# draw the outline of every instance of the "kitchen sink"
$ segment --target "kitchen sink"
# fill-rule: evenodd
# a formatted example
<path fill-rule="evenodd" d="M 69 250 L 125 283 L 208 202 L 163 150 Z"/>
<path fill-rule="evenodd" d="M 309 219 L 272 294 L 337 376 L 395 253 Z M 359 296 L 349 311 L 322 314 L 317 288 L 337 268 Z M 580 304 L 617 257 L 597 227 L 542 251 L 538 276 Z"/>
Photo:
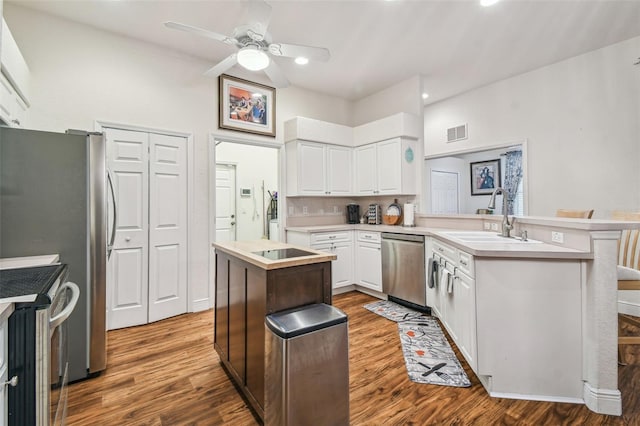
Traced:
<path fill-rule="evenodd" d="M 511 237 L 509 238 L 503 237 L 499 234 L 491 232 L 479 231 L 453 231 L 451 232 L 440 232 L 446 237 L 468 243 L 489 243 L 512 244 L 542 243 L 541 241 L 528 239 L 524 240 L 519 237 Z"/>

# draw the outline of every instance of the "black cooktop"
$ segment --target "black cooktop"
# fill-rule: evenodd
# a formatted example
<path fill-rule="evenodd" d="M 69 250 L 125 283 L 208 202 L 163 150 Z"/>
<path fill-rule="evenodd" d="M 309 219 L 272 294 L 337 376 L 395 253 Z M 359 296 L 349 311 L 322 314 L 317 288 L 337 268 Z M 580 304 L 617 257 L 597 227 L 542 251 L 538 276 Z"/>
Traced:
<path fill-rule="evenodd" d="M 264 251 L 253 252 L 253 253 L 271 260 L 279 260 L 298 257 L 306 256 L 315 255 L 315 253 L 293 248 L 286 248 L 282 249 L 276 249 Z"/>
<path fill-rule="evenodd" d="M 23 268 L 0 270 L 0 299 L 35 294 L 42 295 L 46 294 L 59 276 L 66 268 L 66 264 L 56 264 L 43 266 Z"/>

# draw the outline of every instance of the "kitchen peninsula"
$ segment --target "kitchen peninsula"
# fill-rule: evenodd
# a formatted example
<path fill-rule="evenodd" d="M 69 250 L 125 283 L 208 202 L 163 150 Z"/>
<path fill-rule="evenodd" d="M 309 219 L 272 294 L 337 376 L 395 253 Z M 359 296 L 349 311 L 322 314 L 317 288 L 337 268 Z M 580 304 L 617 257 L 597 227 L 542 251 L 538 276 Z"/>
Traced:
<path fill-rule="evenodd" d="M 358 242 L 362 233 L 374 235 L 384 232 L 421 235 L 426 238 L 425 262 L 436 260 L 454 276 L 453 290 L 445 290 L 446 286 L 427 288 L 427 304 L 438 317 L 489 394 L 495 397 L 581 403 L 598 413 L 620 415 L 622 410 L 617 371 L 617 243 L 622 229 L 640 228 L 640 223 L 590 219 L 569 219 L 545 217 L 518 217 L 513 235 L 528 235 L 528 239 L 497 237 L 501 217 L 490 215 L 418 215 L 415 227 L 349 224 L 293 226 L 287 227 L 287 241 L 318 241 L 325 235 L 340 233 L 347 235 L 344 240 Z M 341 290 L 355 289 L 385 299 L 381 286 L 373 290 L 355 274 L 351 286 L 342 286 Z M 356 269 L 360 263 L 358 247 L 354 244 Z M 372 271 L 376 267 L 369 259 L 365 267 Z"/>
<path fill-rule="evenodd" d="M 264 419 L 265 341 L 265 316 L 283 310 L 314 303 L 331 304 L 331 261 L 336 259 L 335 255 L 303 247 L 266 240 L 212 243 L 215 250 L 215 289 L 216 293 L 214 346 L 228 373 L 260 417 Z"/>

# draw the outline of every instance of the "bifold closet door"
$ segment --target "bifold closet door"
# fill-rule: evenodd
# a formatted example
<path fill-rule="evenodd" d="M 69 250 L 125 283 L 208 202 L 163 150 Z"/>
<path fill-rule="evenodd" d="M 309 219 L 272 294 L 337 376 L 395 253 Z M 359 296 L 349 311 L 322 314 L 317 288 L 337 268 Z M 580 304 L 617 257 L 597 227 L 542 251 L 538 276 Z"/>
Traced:
<path fill-rule="evenodd" d="M 148 184 L 149 166 L 148 156 L 149 148 L 149 137 L 148 133 L 112 129 L 107 129 L 107 166 L 111 176 L 115 197 L 115 205 L 109 204 L 110 227 L 115 208 L 116 228 L 114 244 L 107 270 L 107 328 L 113 329 L 148 323 L 148 259 L 149 237 L 148 214 L 149 202 Z"/>
<path fill-rule="evenodd" d="M 150 134 L 149 224 L 149 322 L 155 321 L 187 312 L 187 166 L 186 141 L 184 137 Z"/>
<path fill-rule="evenodd" d="M 107 279 L 108 329 L 113 329 L 144 324 L 187 312 L 187 171 L 186 138 L 152 133 L 114 129 L 106 129 L 107 141 L 107 163 L 113 178 L 117 221 L 114 248 L 109 262 Z M 109 211 L 112 215 L 114 207 L 109 205 Z"/>

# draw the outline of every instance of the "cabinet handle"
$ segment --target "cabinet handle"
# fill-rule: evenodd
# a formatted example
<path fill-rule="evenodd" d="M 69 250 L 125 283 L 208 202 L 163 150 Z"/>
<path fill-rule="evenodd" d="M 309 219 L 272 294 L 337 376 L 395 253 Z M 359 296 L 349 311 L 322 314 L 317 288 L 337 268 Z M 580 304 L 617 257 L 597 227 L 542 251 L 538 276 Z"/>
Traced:
<path fill-rule="evenodd" d="M 440 252 L 441 252 L 445 251 L 440 247 L 439 247 L 436 249 Z"/>
<path fill-rule="evenodd" d="M 334 236 L 330 236 L 327 238 L 331 239 L 335 239 L 336 238 L 335 234 Z"/>
<path fill-rule="evenodd" d="M 467 263 L 465 261 L 461 260 L 460 259 L 460 264 L 465 265 L 463 266 L 467 266 Z"/>
<path fill-rule="evenodd" d="M 127 236 L 126 238 L 125 236 L 125 241 L 127 242 L 131 241 L 131 237 Z"/>
<path fill-rule="evenodd" d="M 10 120 L 17 125 L 20 125 L 20 120 L 18 119 L 12 119 L 14 120 Z"/>
<path fill-rule="evenodd" d="M 3 386 L 7 386 L 8 385 L 13 387 L 17 386 L 18 382 L 18 377 L 19 376 L 15 375 L 8 381 L 6 381 L 2 383 Z"/>

